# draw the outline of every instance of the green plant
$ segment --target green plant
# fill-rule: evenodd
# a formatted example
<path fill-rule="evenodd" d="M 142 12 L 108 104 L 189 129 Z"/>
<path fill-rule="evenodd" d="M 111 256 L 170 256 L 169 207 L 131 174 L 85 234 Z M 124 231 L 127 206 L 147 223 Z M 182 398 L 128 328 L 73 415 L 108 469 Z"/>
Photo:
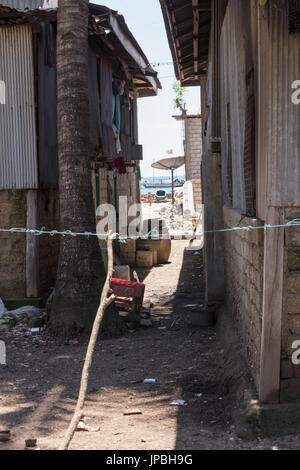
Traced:
<path fill-rule="evenodd" d="M 174 107 L 181 110 L 183 114 L 186 114 L 186 103 L 185 99 L 186 93 L 187 92 L 186 88 L 181 86 L 180 82 L 174 82 L 173 86 L 173 90 L 176 96 L 175 95 L 174 102 Z"/>

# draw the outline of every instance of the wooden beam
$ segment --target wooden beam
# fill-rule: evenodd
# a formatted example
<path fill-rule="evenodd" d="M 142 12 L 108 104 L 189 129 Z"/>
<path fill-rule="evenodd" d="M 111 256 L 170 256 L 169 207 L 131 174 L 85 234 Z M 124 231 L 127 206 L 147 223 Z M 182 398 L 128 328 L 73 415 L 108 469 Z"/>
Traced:
<path fill-rule="evenodd" d="M 281 334 L 282 316 L 283 290 L 283 270 L 284 248 L 284 228 L 265 229 L 264 252 L 264 269 L 263 292 L 263 313 L 261 347 L 260 365 L 259 396 L 260 401 L 264 403 L 279 403 L 280 381 Z M 268 208 L 267 223 L 273 225 L 282 224 L 284 219 L 283 209 L 273 208 Z"/>
<path fill-rule="evenodd" d="M 204 12 L 211 11 L 211 0 L 199 0 L 198 5 L 193 5 L 193 9 L 197 9 L 199 11 Z"/>
<path fill-rule="evenodd" d="M 198 0 L 192 0 L 193 12 L 193 46 L 194 66 L 194 73 L 197 74 L 198 72 L 198 66 L 199 46 L 199 40 L 198 36 L 199 32 L 199 13 L 198 6 L 199 8 Z"/>
<path fill-rule="evenodd" d="M 133 59 L 138 66 L 143 70 L 147 68 L 149 64 L 146 64 L 144 59 L 126 35 L 121 28 L 115 15 L 111 11 L 109 14 L 109 22 L 112 30 L 115 35 L 122 44 L 124 48 Z M 147 79 L 153 88 L 156 95 L 158 91 L 158 85 L 153 77 L 148 76 Z"/>
<path fill-rule="evenodd" d="M 171 9 L 175 12 L 190 6 L 190 0 L 184 0 L 174 6 L 174 7 Z"/>
<path fill-rule="evenodd" d="M 187 31 L 189 32 L 179 34 L 179 35 L 175 37 L 175 40 L 178 41 L 190 40 L 190 42 L 193 38 L 193 34 L 192 31 Z M 198 33 L 198 38 L 201 39 L 208 39 L 208 33 L 200 33 L 199 35 Z"/>
<path fill-rule="evenodd" d="M 27 233 L 26 238 L 26 296 L 35 298 L 38 297 L 39 271 L 38 273 L 38 237 L 32 234 Z M 36 229 L 38 226 L 38 190 L 29 190 L 27 194 L 27 222 L 26 226 L 30 229 Z"/>

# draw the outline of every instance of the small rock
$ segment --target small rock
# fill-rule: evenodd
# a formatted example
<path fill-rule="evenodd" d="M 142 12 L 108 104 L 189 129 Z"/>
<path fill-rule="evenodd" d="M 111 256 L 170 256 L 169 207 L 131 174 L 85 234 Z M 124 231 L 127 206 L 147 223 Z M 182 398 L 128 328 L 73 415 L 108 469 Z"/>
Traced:
<path fill-rule="evenodd" d="M 26 440 L 25 441 L 25 446 L 31 448 L 36 447 L 37 445 L 37 439 L 28 439 Z"/>

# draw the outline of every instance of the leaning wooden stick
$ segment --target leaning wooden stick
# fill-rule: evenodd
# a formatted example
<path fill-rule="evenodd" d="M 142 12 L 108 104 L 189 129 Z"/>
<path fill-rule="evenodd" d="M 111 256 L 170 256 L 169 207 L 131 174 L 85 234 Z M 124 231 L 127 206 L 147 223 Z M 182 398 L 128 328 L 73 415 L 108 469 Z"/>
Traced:
<path fill-rule="evenodd" d="M 110 295 L 110 285 L 113 272 L 113 241 L 119 234 L 108 235 L 108 268 L 106 280 L 103 288 L 99 307 L 95 319 L 90 337 L 85 360 L 82 372 L 81 382 L 79 392 L 76 408 L 68 429 L 62 443 L 59 448 L 59 450 L 67 450 L 73 437 L 79 422 L 82 418 L 83 413 L 83 409 L 87 391 L 89 374 L 92 362 L 93 355 L 98 336 L 99 331 L 106 308 L 112 303 L 115 297 L 114 295 Z"/>

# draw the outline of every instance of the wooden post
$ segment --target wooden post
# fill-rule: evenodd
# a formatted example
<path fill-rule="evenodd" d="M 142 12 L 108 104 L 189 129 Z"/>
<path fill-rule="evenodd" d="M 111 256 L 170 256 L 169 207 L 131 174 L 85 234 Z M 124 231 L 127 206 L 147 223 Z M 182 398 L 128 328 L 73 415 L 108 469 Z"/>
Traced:
<path fill-rule="evenodd" d="M 38 237 L 32 234 L 27 234 L 26 239 L 26 297 L 38 297 L 38 279 L 39 275 L 38 270 Z M 27 223 L 26 225 L 28 229 L 34 229 L 38 228 L 38 217 L 37 213 L 38 195 L 38 190 L 29 190 L 27 193 Z"/>
<path fill-rule="evenodd" d="M 171 170 L 172 174 L 172 206 L 174 206 L 174 169 Z"/>
<path fill-rule="evenodd" d="M 283 266 L 284 244 L 284 228 L 271 228 L 265 230 L 264 251 L 264 270 L 263 293 L 263 317 L 261 347 L 260 369 L 259 392 L 259 398 L 261 402 L 268 403 L 279 403 L 280 379 L 281 332 L 282 316 L 283 288 Z M 283 223 L 283 209 L 273 208 L 269 208 L 268 213 L 268 224 L 274 225 Z"/>

